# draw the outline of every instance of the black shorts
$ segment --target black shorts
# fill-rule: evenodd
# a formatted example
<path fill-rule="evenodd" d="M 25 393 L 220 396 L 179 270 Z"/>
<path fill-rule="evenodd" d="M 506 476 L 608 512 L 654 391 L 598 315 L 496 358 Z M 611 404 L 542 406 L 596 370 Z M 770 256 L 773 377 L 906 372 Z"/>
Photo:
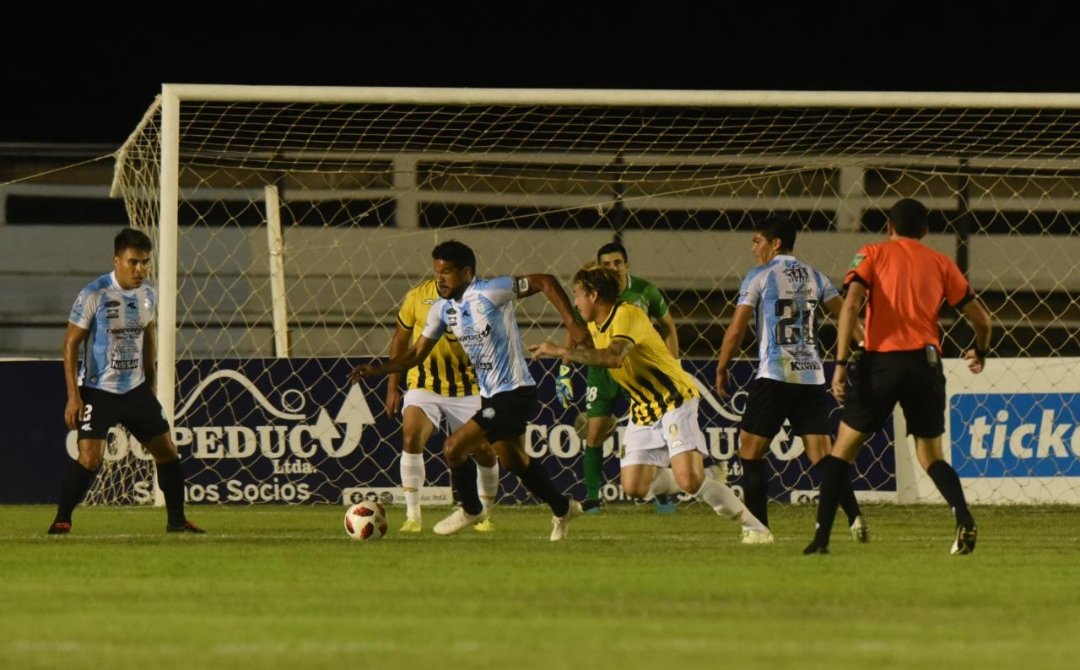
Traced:
<path fill-rule="evenodd" d="M 767 378 L 757 378 L 750 384 L 746 408 L 740 423 L 740 430 L 763 437 L 772 438 L 778 433 L 785 419 L 789 421 L 794 435 L 830 435 L 825 385 L 787 383 Z"/>
<path fill-rule="evenodd" d="M 84 406 L 78 429 L 78 439 L 106 439 L 110 428 L 120 423 L 142 444 L 170 431 L 170 426 L 164 417 L 162 407 L 148 384 L 144 383 L 127 393 L 117 394 L 89 387 L 79 387 Z"/>
<path fill-rule="evenodd" d="M 525 434 L 528 421 L 535 416 L 538 403 L 535 386 L 524 386 L 510 391 L 496 394 L 489 398 L 481 397 L 481 410 L 472 417 L 482 428 L 489 442 L 493 442 L 521 437 Z"/>
<path fill-rule="evenodd" d="M 904 413 L 908 433 L 916 437 L 929 438 L 939 437 L 944 433 L 945 421 L 944 415 L 946 402 L 945 381 L 939 355 L 933 363 L 924 350 L 896 352 L 868 352 L 863 355 L 852 374 L 851 386 L 847 389 L 843 418 L 845 423 L 859 432 L 872 433 L 882 428 L 898 401 Z"/>

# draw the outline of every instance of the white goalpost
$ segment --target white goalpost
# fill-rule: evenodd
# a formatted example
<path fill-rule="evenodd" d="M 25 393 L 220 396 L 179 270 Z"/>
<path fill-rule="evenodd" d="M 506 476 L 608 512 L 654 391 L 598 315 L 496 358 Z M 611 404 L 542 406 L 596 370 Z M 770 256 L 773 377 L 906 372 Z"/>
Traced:
<path fill-rule="evenodd" d="M 714 460 L 732 461 L 740 402 L 722 403 L 711 393 L 711 362 L 734 306 L 739 281 L 752 264 L 748 246 L 752 222 L 772 212 L 790 216 L 801 225 L 795 252 L 839 283 L 856 249 L 885 235 L 883 210 L 900 197 L 917 197 L 932 210 L 931 246 L 955 258 L 995 317 L 994 356 L 985 375 L 973 377 L 954 364 L 949 370 L 948 453 L 975 502 L 1080 502 L 1080 430 L 1074 330 L 1080 323 L 1080 237 L 1080 94 L 442 89 L 166 85 L 117 155 L 113 194 L 123 198 L 132 225 L 149 231 L 157 246 L 156 281 L 159 292 L 158 390 L 191 474 L 187 498 L 194 502 L 339 502 L 366 495 L 394 496 L 400 436 L 396 421 L 382 415 L 382 387 L 348 387 L 344 374 L 364 358 L 384 356 L 404 292 L 430 273 L 430 247 L 457 238 L 476 249 L 480 275 L 547 271 L 566 280 L 607 241 L 623 242 L 633 272 L 657 284 L 670 302 L 686 367 L 702 383 L 703 417 Z M 859 494 L 866 499 L 907 502 L 935 499 L 931 484 L 914 468 L 901 421 L 874 439 L 857 464 Z M 529 429 L 528 447 L 572 494 L 580 484 L 580 441 L 572 429 L 577 409 L 566 412 L 553 400 L 549 367 L 539 366 L 542 414 Z M 798 443 L 783 436 L 774 443 L 772 495 L 785 500 L 806 500 L 816 483 Z M 102 478 L 100 499 L 130 501 L 146 488 L 145 453 L 133 444 L 118 450 L 112 467 L 131 474 Z M 540 300 L 519 304 L 519 321 L 526 341 L 560 336 L 557 314 Z M 964 321 L 946 307 L 943 313 L 944 354 L 955 358 L 971 341 Z M 428 478 L 446 482 L 438 451 L 428 451 Z M 505 478 L 504 501 L 525 500 L 514 479 Z M 833 346 L 835 327 L 826 322 L 821 336 L 827 354 Z M 736 377 L 745 385 L 752 367 L 748 361 Z"/>

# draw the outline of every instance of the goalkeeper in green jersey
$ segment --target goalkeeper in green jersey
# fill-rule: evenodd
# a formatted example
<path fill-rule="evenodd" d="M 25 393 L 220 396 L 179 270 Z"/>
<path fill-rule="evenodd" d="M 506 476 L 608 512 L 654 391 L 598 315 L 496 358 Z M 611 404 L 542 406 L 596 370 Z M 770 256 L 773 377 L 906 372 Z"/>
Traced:
<path fill-rule="evenodd" d="M 603 443 L 615 428 L 614 405 L 617 397 L 625 398 L 625 394 L 611 377 L 607 368 L 588 366 L 585 423 L 584 477 L 587 494 L 583 506 L 586 512 L 598 512 L 601 505 L 600 490 L 603 484 Z M 619 242 L 612 242 L 599 247 L 596 259 L 599 265 L 614 271 L 619 275 L 621 291 L 618 300 L 637 305 L 649 316 L 671 354 L 678 360 L 679 350 L 676 329 L 666 301 L 655 284 L 630 274 L 627 251 Z M 570 406 L 573 394 L 570 366 L 564 363 L 560 366 L 556 389 L 563 408 Z M 656 502 L 658 513 L 672 513 L 675 508 L 675 502 L 664 497 L 657 497 Z"/>

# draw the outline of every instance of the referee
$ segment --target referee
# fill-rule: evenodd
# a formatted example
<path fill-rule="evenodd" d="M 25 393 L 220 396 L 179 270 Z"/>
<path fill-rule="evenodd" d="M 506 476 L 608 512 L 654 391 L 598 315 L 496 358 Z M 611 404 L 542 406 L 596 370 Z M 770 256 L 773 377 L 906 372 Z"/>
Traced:
<path fill-rule="evenodd" d="M 902 408 L 909 432 L 915 439 L 918 460 L 952 510 L 957 524 L 952 555 L 972 554 L 976 545 L 977 529 L 955 470 L 943 458 L 941 437 L 944 432 L 945 383 L 940 356 L 939 310 L 944 301 L 960 311 L 975 331 L 974 347 L 964 353 L 973 374 L 983 370 L 992 331 L 990 315 L 953 261 L 920 242 L 928 230 L 928 209 L 915 199 L 901 199 L 888 212 L 888 241 L 866 245 L 859 250 L 844 281 L 847 291 L 839 322 L 836 365 L 832 382 L 833 394 L 844 404 L 842 424 L 830 454 L 818 463 L 822 479 L 814 541 L 804 549 L 804 554 L 827 553 L 839 494 L 850 466 L 868 436 L 882 427 L 898 401 Z M 865 348 L 854 383 L 849 383 L 847 366 L 852 332 L 864 301 L 866 305 Z"/>

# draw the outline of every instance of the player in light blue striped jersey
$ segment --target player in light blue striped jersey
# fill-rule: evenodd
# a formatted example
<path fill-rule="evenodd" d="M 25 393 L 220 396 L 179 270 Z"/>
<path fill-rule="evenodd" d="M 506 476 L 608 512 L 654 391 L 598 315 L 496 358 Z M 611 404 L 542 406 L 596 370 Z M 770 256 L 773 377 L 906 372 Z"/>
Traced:
<path fill-rule="evenodd" d="M 428 311 L 428 321 L 420 337 L 405 352 L 394 356 L 382 365 L 364 364 L 353 369 L 348 378 L 353 382 L 406 370 L 424 361 L 445 332 L 453 335 L 465 350 L 476 374 L 481 396 L 480 411 L 447 438 L 443 451 L 450 469 L 452 487 L 461 507 L 433 527 L 436 534 L 449 535 L 487 519 L 488 511 L 484 509 L 476 491 L 476 466 L 468 456 L 487 440 L 497 454 L 501 465 L 515 474 L 532 494 L 549 505 L 553 512 L 552 542 L 565 539 L 570 521 L 583 512 L 580 504 L 557 491 L 540 461 L 529 457 L 523 445 L 528 421 L 534 417 L 538 405 L 535 382 L 529 373 L 514 312 L 515 300 L 542 292 L 559 312 L 575 346 L 592 344 L 588 330 L 575 319 L 570 300 L 556 278 L 546 273 L 478 279 L 474 251 L 461 242 L 451 240 L 437 245 L 432 252 L 436 286 L 440 298 Z"/>
<path fill-rule="evenodd" d="M 787 218 L 775 216 L 759 222 L 754 228 L 752 252 L 759 264 L 749 272 L 742 283 L 734 316 L 725 334 L 717 363 L 716 388 L 721 397 L 728 398 L 728 367 L 743 338 L 751 318 L 755 318 L 760 362 L 754 381 L 750 385 L 745 411 L 741 419 L 739 453 L 744 472 L 743 481 L 745 504 L 752 514 L 767 525 L 768 478 L 764 458 L 767 448 L 786 420 L 790 422 L 792 433 L 801 437 L 809 459 L 813 465 L 830 452 L 831 443 L 822 360 L 819 352 L 815 319 L 821 306 L 837 316 L 844 302 L 828 277 L 792 255 L 796 234 L 795 224 Z M 841 496 L 855 539 L 868 541 L 868 531 L 849 481 Z M 762 536 L 744 536 L 744 543 L 760 543 Z"/>
<path fill-rule="evenodd" d="M 157 304 L 156 292 L 146 281 L 152 247 L 150 239 L 139 230 L 125 229 L 114 238 L 113 271 L 94 280 L 79 293 L 69 316 L 63 351 L 67 396 L 64 419 L 69 429 L 77 431 L 78 456 L 63 475 L 57 514 L 47 533 L 56 535 L 70 532 L 72 511 L 83 498 L 101 464 L 109 429 L 120 423 L 129 431 L 155 459 L 159 486 L 164 496 L 167 512 L 166 532 L 200 533 L 204 532 L 184 517 L 184 477 L 170 427 L 153 392 L 155 364 L 154 318 Z"/>

